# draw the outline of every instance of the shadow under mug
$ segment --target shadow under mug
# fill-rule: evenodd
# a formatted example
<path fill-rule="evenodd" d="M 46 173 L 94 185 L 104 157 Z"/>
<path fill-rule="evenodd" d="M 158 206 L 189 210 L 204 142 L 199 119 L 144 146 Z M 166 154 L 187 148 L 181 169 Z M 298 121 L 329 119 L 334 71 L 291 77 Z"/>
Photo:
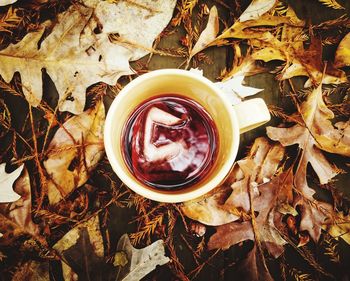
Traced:
<path fill-rule="evenodd" d="M 107 114 L 104 131 L 104 141 L 107 156 L 114 171 L 125 184 L 135 192 L 145 197 L 156 201 L 173 203 L 191 200 L 201 196 L 210 191 L 224 181 L 233 166 L 238 150 L 240 134 L 260 126 L 270 120 L 270 114 L 264 101 L 259 98 L 254 98 L 236 105 L 232 106 L 226 95 L 209 80 L 202 76 L 188 71 L 176 69 L 164 69 L 150 72 L 135 79 L 122 89 L 111 105 Z M 145 184 L 136 178 L 129 169 L 123 158 L 122 138 L 124 127 L 128 119 L 135 109 L 146 100 L 166 93 L 177 94 L 193 100 L 205 108 L 212 118 L 217 128 L 219 142 L 216 158 L 209 172 L 203 179 L 184 189 L 169 191 L 156 189 Z"/>

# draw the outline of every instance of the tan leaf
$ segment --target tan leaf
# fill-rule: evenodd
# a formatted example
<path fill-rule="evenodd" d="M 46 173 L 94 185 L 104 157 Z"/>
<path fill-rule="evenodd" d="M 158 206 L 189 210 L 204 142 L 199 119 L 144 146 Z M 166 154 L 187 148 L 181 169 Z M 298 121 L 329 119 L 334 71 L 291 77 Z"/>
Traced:
<path fill-rule="evenodd" d="M 50 204 L 55 204 L 65 197 L 75 189 L 86 182 L 91 171 L 102 157 L 104 153 L 103 138 L 103 129 L 105 117 L 105 108 L 101 99 L 94 107 L 87 110 L 81 114 L 68 119 L 55 134 L 48 148 L 48 159 L 44 161 L 44 165 L 50 178 L 48 184 L 48 195 Z"/>
<path fill-rule="evenodd" d="M 278 1 L 276 0 L 253 0 L 247 8 L 242 14 L 239 19 L 240 22 L 242 22 L 250 20 L 255 20 L 272 9 L 276 3 Z"/>
<path fill-rule="evenodd" d="M 210 10 L 208 22 L 206 27 L 202 32 L 199 37 L 198 40 L 191 51 L 189 58 L 190 59 L 196 54 L 200 52 L 210 45 L 215 39 L 219 31 L 219 21 L 218 12 L 216 6 L 213 6 Z"/>
<path fill-rule="evenodd" d="M 98 216 L 93 216 L 86 221 L 79 224 L 65 234 L 53 247 L 57 251 L 67 264 L 62 262 L 62 269 L 65 280 L 93 280 L 96 276 L 100 277 L 104 269 L 103 264 L 106 264 L 103 260 L 104 254 L 104 248 L 103 239 L 100 230 L 100 225 Z"/>
<path fill-rule="evenodd" d="M 23 169 L 25 170 L 15 183 L 14 189 L 21 197 L 20 199 L 10 204 L 0 204 L 0 212 L 24 230 L 34 236 L 37 236 L 39 233 L 39 226 L 32 221 L 32 199 L 30 181 L 29 175 L 27 169 Z"/>
<path fill-rule="evenodd" d="M 300 112 L 305 123 L 305 127 L 298 124 L 289 128 L 277 128 L 267 127 L 267 134 L 271 139 L 280 141 L 282 145 L 286 146 L 298 143 L 300 147 L 304 150 L 307 155 L 306 157 L 310 162 L 317 173 L 322 184 L 326 183 L 331 178 L 336 174 L 335 170 L 328 163 L 320 151 L 316 147 L 325 151 L 346 156 L 350 156 L 350 136 L 349 121 L 337 124 L 338 128 L 335 128 L 330 120 L 334 118 L 333 112 L 329 110 L 323 100 L 321 85 L 310 93 L 306 101 L 301 106 Z M 319 168 L 320 164 L 325 168 Z M 325 174 L 321 173 L 323 169 Z"/>
<path fill-rule="evenodd" d="M 55 84 L 59 95 L 59 107 L 61 111 L 69 111 L 75 114 L 81 113 L 85 105 L 85 96 L 86 88 L 93 84 L 101 81 L 110 84 L 114 85 L 120 76 L 132 73 L 128 60 L 137 59 L 147 53 L 147 48 L 151 48 L 153 41 L 167 24 L 171 17 L 175 3 L 175 0 L 159 1 L 152 1 L 153 6 L 162 11 L 151 17 L 148 11 L 119 0 L 117 4 L 111 4 L 105 1 L 99 1 L 94 8 L 84 6 L 79 4 L 73 5 L 65 12 L 58 16 L 57 23 L 50 34 L 39 44 L 48 22 L 44 23 L 39 30 L 28 34 L 18 43 L 10 46 L 0 52 L 1 74 L 5 81 L 9 82 L 16 71 L 20 72 L 24 95 L 31 105 L 36 106 L 41 102 L 43 88 L 41 71 L 44 67 Z M 134 49 L 111 43 L 108 38 L 109 33 L 132 34 L 130 38 L 137 42 L 141 42 L 146 46 L 144 50 Z M 102 22 L 104 25 L 101 33 L 95 32 L 102 27 L 97 28 Z M 130 29 L 132 25 L 132 33 Z"/>
<path fill-rule="evenodd" d="M 338 67 L 350 66 L 350 33 L 348 33 L 342 40 L 339 45 L 336 51 L 335 58 L 335 65 Z"/>
<path fill-rule="evenodd" d="M 13 184 L 17 179 L 20 175 L 22 171 L 24 166 L 23 165 L 17 168 L 16 170 L 9 174 L 5 172 L 6 163 L 2 163 L 4 164 L 0 164 L 0 203 L 4 203 L 18 201 L 16 200 L 20 199 L 20 195 L 13 191 Z"/>
<path fill-rule="evenodd" d="M 141 280 L 145 276 L 152 271 L 158 266 L 164 265 L 171 260 L 165 255 L 164 241 L 160 240 L 155 241 L 150 245 L 144 248 L 140 249 L 136 249 L 132 246 L 129 238 L 127 234 L 125 234 L 119 239 L 118 243 L 116 256 L 119 253 L 125 253 L 127 263 L 123 266 L 119 265 L 117 272 L 116 280 L 125 281 L 132 281 Z"/>

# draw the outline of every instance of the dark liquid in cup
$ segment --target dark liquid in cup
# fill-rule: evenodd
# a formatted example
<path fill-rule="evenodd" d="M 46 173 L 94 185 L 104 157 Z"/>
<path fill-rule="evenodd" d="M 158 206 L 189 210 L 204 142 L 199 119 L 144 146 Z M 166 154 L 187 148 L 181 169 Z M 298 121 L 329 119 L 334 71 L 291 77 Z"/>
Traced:
<path fill-rule="evenodd" d="M 216 127 L 210 116 L 202 106 L 190 99 L 173 94 L 165 94 L 149 100 L 138 106 L 130 116 L 124 129 L 122 140 L 124 158 L 130 170 L 136 178 L 147 185 L 158 189 L 169 190 L 177 190 L 187 187 L 204 178 L 208 173 L 214 162 L 216 156 L 218 140 Z"/>

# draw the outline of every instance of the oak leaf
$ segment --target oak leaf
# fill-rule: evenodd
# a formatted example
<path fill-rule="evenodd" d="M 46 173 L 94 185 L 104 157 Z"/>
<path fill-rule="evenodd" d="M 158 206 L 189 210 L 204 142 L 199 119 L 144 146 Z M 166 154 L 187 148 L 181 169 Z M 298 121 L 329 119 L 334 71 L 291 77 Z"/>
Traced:
<path fill-rule="evenodd" d="M 24 166 L 23 165 L 17 168 L 16 170 L 9 174 L 5 172 L 6 163 L 2 163 L 1 165 L 0 163 L 0 203 L 4 203 L 18 201 L 16 200 L 20 199 L 20 195 L 13 190 L 13 185 L 14 183 L 20 175 L 22 171 Z"/>
<path fill-rule="evenodd" d="M 50 204 L 54 204 L 58 202 L 87 181 L 90 173 L 104 154 L 103 135 L 103 131 L 105 116 L 105 111 L 103 101 L 99 100 L 94 107 L 87 110 L 81 114 L 70 118 L 58 129 L 49 145 L 47 152 L 47 158 L 44 162 L 44 166 L 49 176 L 48 185 L 48 196 Z"/>
<path fill-rule="evenodd" d="M 65 234 L 53 247 L 64 259 L 65 263 L 62 263 L 63 275 L 68 277 L 77 274 L 80 280 L 105 280 L 103 276 L 107 266 L 103 258 L 104 256 L 104 250 L 103 239 L 100 230 L 99 220 L 98 216 L 93 216 L 87 221 L 77 225 Z M 69 266 L 65 265 L 66 262 Z"/>
<path fill-rule="evenodd" d="M 129 238 L 127 234 L 121 236 L 118 242 L 116 255 L 120 256 L 120 253 L 123 253 L 126 257 L 126 263 L 124 259 L 123 264 L 117 266 L 118 270 L 117 272 L 116 281 L 134 281 L 141 280 L 145 276 L 156 268 L 156 266 L 160 266 L 166 264 L 171 260 L 165 256 L 164 242 L 162 240 L 158 240 L 154 242 L 150 245 L 144 248 L 140 249 L 136 249 L 132 246 Z"/>
<path fill-rule="evenodd" d="M 91 1 L 85 0 L 87 7 L 80 4 L 73 5 L 65 12 L 58 15 L 57 22 L 48 36 L 44 38 L 45 27 L 51 22 L 44 22 L 37 31 L 28 34 L 18 43 L 0 51 L 1 75 L 6 82 L 10 81 L 14 73 L 18 71 L 21 75 L 22 86 L 25 97 L 32 106 L 37 106 L 41 101 L 43 89 L 42 78 L 42 70 L 44 68 L 54 82 L 59 94 L 59 109 L 77 114 L 82 113 L 85 103 L 85 96 L 86 88 L 99 81 L 114 85 L 120 76 L 133 73 L 129 65 L 129 60 L 135 60 L 147 53 L 153 41 L 169 21 L 175 4 L 175 0 L 163 1 L 155 1 L 151 3 L 158 9 L 159 5 L 165 8 L 154 15 L 140 7 L 121 1 L 116 4 L 111 4 L 104 1 Z M 111 43 L 108 35 L 112 33 L 125 34 L 133 34 L 130 38 L 137 42 L 142 42 L 146 45 L 142 50 Z M 134 28 L 130 32 L 130 24 Z"/>
<path fill-rule="evenodd" d="M 309 94 L 307 100 L 300 106 L 300 112 L 304 125 L 297 124 L 289 128 L 279 128 L 267 127 L 267 135 L 273 140 L 278 141 L 284 146 L 298 144 L 302 151 L 297 169 L 295 175 L 295 187 L 299 194 L 294 201 L 294 206 L 300 206 L 302 214 L 300 226 L 300 230 L 307 230 L 314 241 L 318 241 L 321 233 L 321 228 L 325 221 L 332 216 L 331 207 L 329 204 L 318 202 L 314 198 L 315 191 L 308 186 L 306 175 L 309 162 L 317 175 L 321 184 L 326 184 L 339 172 L 336 168 L 330 164 L 322 153 L 320 149 L 330 152 L 348 156 L 350 155 L 350 130 L 344 130 L 348 127 L 343 125 L 343 130 L 334 128 L 330 120 L 334 117 L 333 112 L 327 108 L 323 100 L 322 91 L 322 86 L 320 85 Z"/>
<path fill-rule="evenodd" d="M 282 225 L 282 215 L 278 211 L 280 204 L 292 201 L 292 173 L 289 171 L 272 178 L 272 180 L 257 187 L 256 194 L 252 194 L 251 190 L 247 191 L 247 197 L 255 197 L 251 199 L 252 207 L 249 203 L 249 208 L 259 213 L 256 218 L 250 218 L 255 221 L 234 222 L 216 227 L 217 231 L 214 235 L 210 237 L 208 244 L 208 249 L 215 249 L 217 248 L 226 249 L 240 242 L 248 240 L 256 240 L 264 245 L 272 256 L 277 257 L 284 251 L 283 245 L 287 243 L 281 236 L 277 229 Z M 252 225 L 255 224 L 256 228 Z"/>
<path fill-rule="evenodd" d="M 350 33 L 348 33 L 342 40 L 339 45 L 336 51 L 335 58 L 335 65 L 338 67 L 350 66 Z"/>
<path fill-rule="evenodd" d="M 249 210 L 249 201 L 247 191 L 247 187 L 250 181 L 260 184 L 269 179 L 275 174 L 284 155 L 284 150 L 281 146 L 272 145 L 264 138 L 257 138 L 252 147 L 248 156 L 236 164 L 231 174 L 227 180 L 223 185 L 216 188 L 211 192 L 197 199 L 183 203 L 181 209 L 186 216 L 207 225 L 213 225 L 215 226 L 225 224 L 239 219 L 241 214 L 236 208 L 241 208 L 246 211 Z M 247 175 L 244 170 L 247 165 L 253 166 Z"/>

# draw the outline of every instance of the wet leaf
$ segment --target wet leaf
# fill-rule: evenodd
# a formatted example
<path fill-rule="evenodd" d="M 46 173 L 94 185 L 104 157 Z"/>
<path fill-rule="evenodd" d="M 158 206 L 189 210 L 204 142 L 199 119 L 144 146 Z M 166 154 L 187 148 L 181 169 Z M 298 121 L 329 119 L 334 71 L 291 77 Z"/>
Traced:
<path fill-rule="evenodd" d="M 131 245 L 130 240 L 127 234 L 124 234 L 120 239 L 117 246 L 117 254 L 121 252 L 121 251 L 126 254 L 128 263 L 126 265 L 118 267 L 117 275 L 116 280 L 121 281 L 137 281 L 141 279 L 156 268 L 156 266 L 166 264 L 171 260 L 165 256 L 164 242 L 161 240 L 156 241 L 150 245 L 142 249 L 136 249 Z"/>
<path fill-rule="evenodd" d="M 21 196 L 13 190 L 13 185 L 14 183 L 20 175 L 22 171 L 24 166 L 23 165 L 17 168 L 16 170 L 9 174 L 5 172 L 6 163 L 2 163 L 1 165 L 0 163 L 0 203 L 4 203 L 17 201 Z"/>
<path fill-rule="evenodd" d="M 69 111 L 75 114 L 80 114 L 84 110 L 86 88 L 95 83 L 102 82 L 114 85 L 120 76 L 133 73 L 129 65 L 129 60 L 135 60 L 146 54 L 151 47 L 154 40 L 170 20 L 175 4 L 174 0 L 152 2 L 152 7 L 158 11 L 153 15 L 147 10 L 123 1 L 118 1 L 118 5 L 104 1 L 91 1 L 85 0 L 87 7 L 80 4 L 73 5 L 65 12 L 59 15 L 51 33 L 41 42 L 46 27 L 51 23 L 46 21 L 38 30 L 28 34 L 18 43 L 0 51 L 1 75 L 6 82 L 10 81 L 16 71 L 20 72 L 24 95 L 31 105 L 36 106 L 41 102 L 43 89 L 42 78 L 42 69 L 46 69 L 46 71 L 54 82 L 60 96 L 59 107 L 61 111 Z M 139 49 L 110 42 L 109 37 L 111 33 L 116 33 L 132 42 L 142 42 L 143 48 Z"/>
<path fill-rule="evenodd" d="M 58 202 L 87 181 L 90 173 L 104 154 L 103 135 L 103 131 L 105 116 L 105 110 L 102 100 L 99 100 L 94 107 L 87 110 L 78 116 L 74 116 L 67 120 L 55 134 L 48 148 L 47 153 L 48 159 L 44 161 L 44 166 L 49 176 L 48 189 L 48 197 L 51 204 L 54 204 Z"/>
<path fill-rule="evenodd" d="M 342 40 L 339 45 L 336 51 L 335 58 L 335 65 L 338 67 L 350 66 L 350 33 L 348 33 Z"/>
<path fill-rule="evenodd" d="M 210 10 L 208 22 L 206 27 L 202 32 L 199 37 L 198 40 L 191 51 L 189 58 L 189 60 L 196 54 L 200 52 L 210 45 L 215 39 L 219 31 L 219 21 L 218 12 L 216 6 L 213 6 Z"/>

